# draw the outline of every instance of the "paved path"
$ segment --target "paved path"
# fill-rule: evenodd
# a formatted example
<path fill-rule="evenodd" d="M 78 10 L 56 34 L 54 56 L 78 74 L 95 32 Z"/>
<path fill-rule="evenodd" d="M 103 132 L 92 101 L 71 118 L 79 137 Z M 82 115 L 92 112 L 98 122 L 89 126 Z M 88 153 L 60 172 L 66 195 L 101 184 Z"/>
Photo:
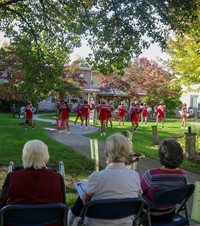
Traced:
<path fill-rule="evenodd" d="M 67 134 L 67 130 L 63 130 L 61 134 L 55 129 L 56 130 L 51 130 L 51 128 L 46 128 L 46 133 L 51 137 L 61 143 L 67 146 L 72 148 L 73 150 L 86 156 L 90 159 L 90 139 L 83 134 L 92 133 L 99 130 L 97 127 L 92 126 L 88 126 L 87 130 L 83 127 L 81 130 L 80 125 L 80 124 L 73 125 L 75 124 L 71 123 L 70 122 L 71 134 Z M 139 161 L 137 169 L 139 173 L 141 177 L 145 171 L 150 168 L 159 167 L 160 165 L 158 161 L 145 157 L 143 160 Z M 99 161 L 102 166 L 106 166 L 106 159 L 103 152 L 104 144 L 104 143 L 100 141 L 98 142 L 99 156 Z M 194 183 L 195 185 L 196 180 L 200 180 L 200 175 L 186 171 L 188 183 Z M 34 120 L 43 121 L 53 123 L 55 123 L 55 121 L 46 119 L 39 118 L 39 115 L 34 115 Z M 188 205 L 188 211 L 190 215 L 191 213 L 192 207 L 193 197 L 189 200 Z M 191 220 L 191 226 L 200 226 L 200 223 L 195 223 L 195 222 Z"/>

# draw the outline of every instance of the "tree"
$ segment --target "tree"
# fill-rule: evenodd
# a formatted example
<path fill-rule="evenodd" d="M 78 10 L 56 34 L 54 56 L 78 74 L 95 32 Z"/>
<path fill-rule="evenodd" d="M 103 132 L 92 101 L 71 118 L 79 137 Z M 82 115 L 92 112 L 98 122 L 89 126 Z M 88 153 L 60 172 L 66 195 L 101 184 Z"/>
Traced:
<path fill-rule="evenodd" d="M 59 76 L 54 90 L 57 92 L 58 92 L 58 99 L 63 100 L 61 101 L 65 100 L 65 99 L 67 95 L 72 96 L 78 96 L 82 90 L 81 88 L 85 83 L 86 85 L 86 81 L 82 78 L 81 77 L 79 72 L 77 72 L 79 67 L 79 63 L 80 63 L 78 60 L 73 62 L 69 65 L 65 65 L 64 72 L 64 73 Z"/>
<path fill-rule="evenodd" d="M 77 70 L 79 65 L 79 61 L 75 61 L 70 65 L 64 65 L 64 53 L 59 52 L 55 53 L 53 59 L 51 56 L 50 58 L 46 57 L 45 61 L 37 56 L 34 50 L 30 44 L 30 49 L 31 50 L 27 51 L 27 40 L 20 40 L 19 43 L 13 43 L 9 45 L 5 45 L 0 51 L 0 71 L 2 72 L 10 70 L 7 74 L 7 83 L 2 84 L 0 87 L 0 99 L 13 100 L 18 100 L 31 101 L 36 104 L 40 99 L 44 99 L 51 93 L 56 93 L 55 90 L 59 90 L 59 98 L 65 99 L 65 95 L 68 93 L 75 93 L 80 92 L 80 88 L 85 82 L 85 80 L 81 79 Z"/>
<path fill-rule="evenodd" d="M 172 38 L 169 42 L 169 50 L 168 50 L 171 58 L 168 63 L 171 68 L 171 69 L 177 76 L 177 81 L 187 87 L 191 87 L 189 86 L 194 85 L 200 84 L 200 57 L 199 59 L 200 51 L 200 34 L 199 27 L 198 29 L 197 27 L 193 29 L 188 33 L 183 36 L 179 35 L 176 36 L 176 39 L 172 40 Z"/>
<path fill-rule="evenodd" d="M 176 82 L 174 75 L 170 73 L 156 62 L 157 61 L 149 60 L 146 58 L 135 58 L 131 64 L 125 70 L 124 74 L 121 78 L 115 74 L 111 74 L 106 76 L 101 75 L 102 79 L 101 87 L 103 88 L 111 84 L 115 87 L 120 89 L 127 93 L 131 96 L 133 100 L 146 102 L 149 106 L 153 106 L 157 105 L 161 100 L 168 106 L 168 110 L 173 110 L 177 107 L 180 107 L 180 102 L 179 98 L 181 94 L 181 88 L 180 84 Z"/>
<path fill-rule="evenodd" d="M 125 71 L 124 80 L 130 84 L 130 88 L 129 93 L 134 96 L 137 101 L 141 97 L 146 103 L 152 106 L 157 105 L 161 100 L 166 104 L 170 105 L 171 109 L 177 107 L 177 102 L 179 98 L 181 93 L 181 89 L 180 85 L 175 82 L 173 74 L 169 74 L 165 69 L 158 65 L 158 63 L 152 60 L 150 61 L 146 58 L 136 58 L 132 63 Z M 172 101 L 174 98 L 175 102 Z M 141 93 L 142 90 L 142 95 Z"/>
<path fill-rule="evenodd" d="M 16 48 L 5 43 L 1 49 L 0 50 L 0 73 L 5 80 L 6 82 L 0 85 L 0 99 L 3 100 L 15 100 L 19 101 L 19 100 L 23 99 L 23 97 L 22 93 L 19 88 L 19 86 L 23 77 L 23 72 L 19 59 L 16 54 Z"/>
<path fill-rule="evenodd" d="M 118 74 L 122 74 L 124 67 L 130 63 L 132 57 L 138 54 L 152 42 L 156 42 L 160 43 L 161 47 L 165 47 L 167 35 L 171 30 L 176 31 L 186 31 L 197 16 L 196 7 L 197 9 L 197 1 L 191 0 L 167 0 L 163 1 L 157 0 L 88 0 L 75 0 L 71 1 L 55 0 L 54 1 L 48 0 L 10 0 L 10 1 L 0 1 L 0 30 L 5 32 L 8 37 L 27 38 L 36 51 L 40 58 L 45 59 L 46 55 L 51 56 L 51 50 L 54 46 L 59 49 L 69 54 L 73 48 L 79 46 L 81 37 L 86 38 L 93 51 L 93 56 L 91 56 L 91 61 L 102 73 L 107 74 L 115 70 Z"/>

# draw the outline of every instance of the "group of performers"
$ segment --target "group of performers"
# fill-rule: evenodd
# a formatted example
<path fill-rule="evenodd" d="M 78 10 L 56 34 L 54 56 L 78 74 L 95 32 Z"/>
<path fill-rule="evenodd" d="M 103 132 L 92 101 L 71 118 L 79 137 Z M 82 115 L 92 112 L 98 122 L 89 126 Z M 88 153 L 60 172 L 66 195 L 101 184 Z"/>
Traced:
<path fill-rule="evenodd" d="M 76 113 L 76 118 L 74 122 L 75 125 L 80 118 L 81 124 L 81 129 L 85 122 L 85 130 L 89 124 L 89 118 L 90 110 L 94 109 L 97 111 L 98 117 L 100 121 L 101 126 L 100 133 L 101 137 L 106 135 L 106 128 L 109 122 L 112 129 L 113 125 L 112 120 L 115 109 L 112 103 L 108 103 L 106 104 L 104 100 L 98 105 L 93 104 L 89 105 L 87 101 L 84 101 L 84 104 L 78 103 L 75 109 Z M 148 114 L 152 110 L 144 103 L 140 104 L 136 102 L 131 105 L 130 109 L 127 109 L 122 101 L 118 108 L 119 120 L 119 124 L 118 122 L 119 127 L 124 126 L 125 117 L 126 113 L 130 115 L 131 127 L 131 131 L 136 131 L 139 125 L 139 121 L 141 117 L 141 125 L 147 126 L 147 120 Z M 58 103 L 57 107 L 58 107 L 60 114 L 61 122 L 60 131 L 66 126 L 68 130 L 68 134 L 70 134 L 69 119 L 69 113 L 72 108 L 72 104 L 68 104 L 65 100 L 64 104 Z M 154 108 L 154 111 L 157 113 L 156 126 L 160 120 L 162 123 L 162 128 L 164 128 L 164 112 L 166 108 L 160 101 L 159 105 Z"/>
<path fill-rule="evenodd" d="M 90 110 L 96 109 L 98 114 L 98 118 L 100 121 L 101 126 L 101 130 L 100 135 L 105 137 L 106 133 L 106 128 L 109 122 L 111 129 L 113 126 L 112 118 L 113 120 L 113 114 L 116 110 L 111 102 L 106 104 L 104 100 L 98 105 L 92 104 L 90 106 L 86 100 L 82 105 L 79 101 L 75 109 L 76 113 L 76 118 L 74 122 L 75 125 L 80 118 L 81 124 L 80 129 L 85 123 L 85 129 L 87 129 L 89 122 L 89 118 Z M 131 131 L 136 131 L 139 126 L 139 121 L 141 118 L 141 125 L 147 126 L 147 122 L 148 114 L 152 110 L 144 103 L 140 104 L 136 102 L 131 105 L 130 110 L 125 106 L 123 102 L 119 105 L 118 110 L 119 121 L 118 123 L 119 127 L 124 126 L 125 117 L 126 113 L 130 115 L 131 127 Z M 57 101 L 58 116 L 61 122 L 57 129 L 61 130 L 67 128 L 69 134 L 70 134 L 69 115 L 70 111 L 72 110 L 73 104 L 69 104 L 66 100 L 62 103 Z M 22 108 L 25 113 L 25 127 L 26 131 L 30 124 L 34 130 L 35 125 L 33 121 L 33 113 L 37 110 L 32 106 L 32 102 L 28 102 L 27 106 Z M 164 127 L 164 122 L 166 107 L 161 101 L 159 105 L 154 107 L 154 111 L 157 115 L 156 116 L 156 126 L 160 121 L 163 129 Z M 189 112 L 186 104 L 184 103 L 181 108 L 180 113 L 182 120 L 181 128 L 186 128 L 186 120 L 189 115 Z"/>
<path fill-rule="evenodd" d="M 59 128 L 61 133 L 61 131 L 63 128 L 64 130 L 66 126 L 68 130 L 68 134 L 72 133 L 70 131 L 69 118 L 69 114 L 72 109 L 72 107 L 73 105 L 68 103 L 66 100 L 63 104 L 60 102 L 57 103 L 57 107 L 59 111 L 59 116 L 58 116 L 61 120 L 61 124 Z M 77 113 L 76 118 L 74 124 L 76 124 L 78 119 L 80 118 L 81 122 L 81 128 L 83 127 L 84 121 L 85 123 L 85 128 L 86 130 L 89 123 L 89 113 L 93 108 L 93 104 L 91 107 L 86 100 L 85 102 L 84 100 L 84 104 L 82 104 L 78 103 L 76 108 L 75 110 Z"/>

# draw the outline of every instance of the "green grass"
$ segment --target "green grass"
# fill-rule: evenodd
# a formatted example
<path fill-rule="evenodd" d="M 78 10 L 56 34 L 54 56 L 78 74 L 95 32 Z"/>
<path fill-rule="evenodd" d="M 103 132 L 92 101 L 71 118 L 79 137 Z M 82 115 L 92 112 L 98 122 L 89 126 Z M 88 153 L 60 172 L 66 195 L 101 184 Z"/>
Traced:
<path fill-rule="evenodd" d="M 50 157 L 51 155 L 50 161 L 57 164 L 61 160 L 64 162 L 66 174 L 67 190 L 67 198 L 67 202 L 69 205 L 72 204 L 77 196 L 77 192 L 76 192 L 72 183 L 78 180 L 86 180 L 88 176 L 94 169 L 94 165 L 92 161 L 81 155 L 71 150 L 71 149 L 47 136 L 43 127 L 52 127 L 51 123 L 40 122 L 36 121 L 36 128 L 37 129 L 33 130 L 29 127 L 27 131 L 24 130 L 24 126 L 19 124 L 24 122 L 24 119 L 13 118 L 10 114 L 0 113 L 0 148 L 1 152 L 0 165 L 0 186 L 1 188 L 6 175 L 8 165 L 11 160 L 14 161 L 15 165 L 21 165 L 22 163 L 21 159 L 23 146 L 28 140 L 33 139 L 39 139 L 43 141 L 48 145 L 49 149 Z"/>
<path fill-rule="evenodd" d="M 70 206 L 74 202 L 77 197 L 77 193 L 73 186 L 73 182 L 79 180 L 87 180 L 88 175 L 93 171 L 94 167 L 93 162 L 85 157 L 79 154 L 62 144 L 52 139 L 47 135 L 45 133 L 44 127 L 56 127 L 49 123 L 36 121 L 36 129 L 32 130 L 30 127 L 27 132 L 24 130 L 24 126 L 19 124 L 24 122 L 24 119 L 13 118 L 11 114 L 0 113 L 0 148 L 1 152 L 0 165 L 0 187 L 1 187 L 6 175 L 8 165 L 11 160 L 15 162 L 15 165 L 21 165 L 21 160 L 22 150 L 24 143 L 31 139 L 39 139 L 43 141 L 48 145 L 51 158 L 50 159 L 51 162 L 57 163 L 61 160 L 64 162 L 66 174 L 67 190 L 67 202 Z M 148 122 L 148 127 L 140 126 L 137 132 L 133 133 L 132 142 L 133 140 L 133 149 L 137 152 L 142 153 L 146 156 L 157 160 L 157 145 L 154 145 L 151 126 L 155 125 L 155 122 Z M 187 131 L 180 128 L 181 123 L 180 119 L 171 119 L 166 119 L 165 126 L 165 130 L 161 129 L 161 124 L 158 125 L 158 132 L 160 140 L 170 137 L 177 138 L 183 137 Z M 200 173 L 200 165 L 194 162 L 186 160 L 182 165 L 182 168 L 193 172 Z M 121 132 L 130 128 L 130 122 L 125 122 L 125 128 L 118 128 L 118 121 L 113 121 L 114 127 L 112 128 L 108 127 L 106 133 L 110 135 L 116 132 Z M 105 142 L 106 137 L 101 137 L 99 131 L 95 132 L 96 133 L 87 134 L 88 137 L 97 139 Z M 51 114 L 43 115 L 42 118 L 53 119 L 54 121 L 56 117 L 54 113 Z M 192 131 L 199 131 L 199 126 L 192 126 Z M 70 115 L 70 121 L 75 121 L 75 114 Z M 98 120 L 95 126 L 99 127 L 100 125 Z"/>

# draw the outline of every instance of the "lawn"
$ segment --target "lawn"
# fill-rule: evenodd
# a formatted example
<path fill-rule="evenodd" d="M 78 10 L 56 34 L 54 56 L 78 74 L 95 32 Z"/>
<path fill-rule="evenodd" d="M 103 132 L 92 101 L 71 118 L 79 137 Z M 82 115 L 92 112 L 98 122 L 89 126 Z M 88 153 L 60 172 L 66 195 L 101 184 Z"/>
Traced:
<path fill-rule="evenodd" d="M 13 118 L 11 114 L 7 113 L 0 113 L 0 140 L 1 138 L 0 147 L 1 152 L 0 167 L 0 187 L 1 187 L 6 175 L 8 165 L 11 160 L 15 162 L 15 165 L 21 165 L 21 160 L 22 150 L 24 143 L 31 139 L 39 139 L 44 141 L 48 145 L 51 158 L 50 161 L 57 165 L 60 160 L 64 161 L 66 174 L 67 192 L 67 202 L 70 206 L 77 197 L 77 195 L 72 182 L 79 180 L 86 180 L 88 176 L 93 170 L 93 162 L 85 157 L 77 153 L 47 136 L 43 127 L 55 127 L 50 123 L 36 121 L 36 130 L 29 129 L 25 132 L 24 126 L 19 124 L 24 123 L 24 119 Z M 133 147 L 136 152 L 142 153 L 151 158 L 157 159 L 157 146 L 153 143 L 151 127 L 156 122 L 149 122 L 147 127 L 141 125 L 137 132 L 133 133 Z M 160 140 L 169 137 L 178 138 L 184 136 L 187 131 L 180 128 L 181 123 L 179 119 L 166 119 L 165 128 L 161 130 L 161 124 L 158 125 L 158 132 Z M 182 166 L 183 168 L 193 172 L 200 173 L 200 165 L 190 161 L 185 161 Z M 107 127 L 107 135 L 117 132 L 121 132 L 130 128 L 130 122 L 126 122 L 124 128 L 118 128 L 118 123 L 114 120 L 114 128 Z M 91 138 L 96 138 L 99 140 L 105 141 L 106 137 L 101 137 L 99 132 L 86 135 Z M 41 117 L 55 120 L 55 114 L 49 114 L 48 115 L 44 115 Z M 71 122 L 75 120 L 75 114 L 70 117 Z M 197 127 L 192 126 L 192 130 L 196 131 Z M 99 121 L 95 126 L 99 126 Z"/>

